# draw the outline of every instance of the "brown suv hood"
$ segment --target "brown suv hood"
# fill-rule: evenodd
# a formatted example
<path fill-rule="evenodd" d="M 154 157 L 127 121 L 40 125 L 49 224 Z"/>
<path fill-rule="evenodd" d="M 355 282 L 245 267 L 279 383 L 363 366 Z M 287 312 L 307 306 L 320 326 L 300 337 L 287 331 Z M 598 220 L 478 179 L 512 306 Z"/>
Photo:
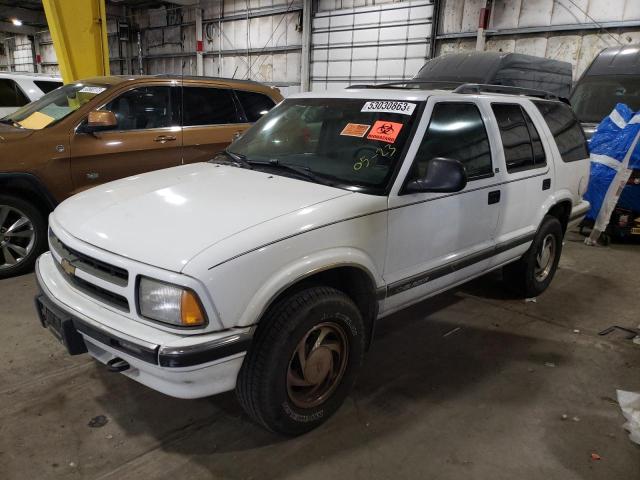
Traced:
<path fill-rule="evenodd" d="M 17 128 L 9 125 L 4 124 L 0 124 L 0 143 L 9 143 L 14 141 L 21 140 L 30 136 L 36 131 L 34 130 Z"/>

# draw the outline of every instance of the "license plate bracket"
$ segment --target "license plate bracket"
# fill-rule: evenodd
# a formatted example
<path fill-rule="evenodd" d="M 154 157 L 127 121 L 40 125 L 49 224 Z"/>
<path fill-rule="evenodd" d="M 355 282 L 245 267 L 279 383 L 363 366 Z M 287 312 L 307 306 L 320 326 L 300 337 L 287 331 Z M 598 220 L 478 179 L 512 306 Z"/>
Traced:
<path fill-rule="evenodd" d="M 35 301 L 37 310 L 42 326 L 46 328 L 53 334 L 56 339 L 66 347 L 70 355 L 77 355 L 85 353 L 88 351 L 83 338 L 76 328 L 73 322 L 73 318 L 67 315 L 63 312 L 47 304 L 48 303 L 41 294 Z"/>

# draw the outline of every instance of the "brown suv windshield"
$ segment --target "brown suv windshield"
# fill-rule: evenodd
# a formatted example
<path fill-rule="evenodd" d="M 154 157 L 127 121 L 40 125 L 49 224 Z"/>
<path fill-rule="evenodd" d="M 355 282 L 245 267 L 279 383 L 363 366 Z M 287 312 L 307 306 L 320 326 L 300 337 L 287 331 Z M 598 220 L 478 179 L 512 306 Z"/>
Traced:
<path fill-rule="evenodd" d="M 15 125 L 24 128 L 34 130 L 39 130 L 52 125 L 66 117 L 96 96 L 106 90 L 108 86 L 104 85 L 81 83 L 75 83 L 66 85 L 51 92 L 45 95 L 38 100 L 25 106 L 5 118 Z"/>

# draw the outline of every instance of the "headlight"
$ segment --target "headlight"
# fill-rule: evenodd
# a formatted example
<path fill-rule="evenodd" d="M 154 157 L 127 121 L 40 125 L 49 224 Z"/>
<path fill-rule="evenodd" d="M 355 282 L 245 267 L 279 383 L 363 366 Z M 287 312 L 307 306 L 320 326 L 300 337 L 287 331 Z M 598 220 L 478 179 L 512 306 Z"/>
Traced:
<path fill-rule="evenodd" d="M 141 276 L 138 287 L 138 302 L 140 314 L 144 317 L 161 322 L 184 327 L 191 327 L 206 325 L 206 315 L 196 294 L 192 290 Z"/>

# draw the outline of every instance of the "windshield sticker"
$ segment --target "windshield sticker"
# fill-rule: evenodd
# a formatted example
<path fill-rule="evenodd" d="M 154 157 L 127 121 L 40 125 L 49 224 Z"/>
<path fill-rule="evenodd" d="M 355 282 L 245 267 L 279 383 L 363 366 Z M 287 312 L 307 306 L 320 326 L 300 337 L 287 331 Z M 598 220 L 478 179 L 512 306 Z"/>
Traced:
<path fill-rule="evenodd" d="M 363 138 L 369 129 L 370 129 L 371 125 L 360 124 L 352 123 L 348 123 L 343 129 L 340 134 L 342 136 L 349 136 L 356 137 Z"/>
<path fill-rule="evenodd" d="M 104 87 L 96 87 L 86 86 L 79 90 L 79 93 L 84 93 L 99 94 L 106 90 L 106 88 Z"/>
<path fill-rule="evenodd" d="M 23 128 L 34 130 L 39 130 L 44 128 L 55 120 L 55 118 L 40 112 L 36 111 L 24 119 L 18 122 Z"/>
<path fill-rule="evenodd" d="M 361 111 L 362 112 L 396 113 L 397 114 L 412 115 L 416 106 L 415 103 L 396 101 L 370 101 L 365 103 Z"/>
<path fill-rule="evenodd" d="M 382 141 L 389 143 L 395 143 L 396 140 L 403 126 L 402 123 L 393 122 L 378 120 L 380 121 L 376 121 L 366 139 Z"/>

